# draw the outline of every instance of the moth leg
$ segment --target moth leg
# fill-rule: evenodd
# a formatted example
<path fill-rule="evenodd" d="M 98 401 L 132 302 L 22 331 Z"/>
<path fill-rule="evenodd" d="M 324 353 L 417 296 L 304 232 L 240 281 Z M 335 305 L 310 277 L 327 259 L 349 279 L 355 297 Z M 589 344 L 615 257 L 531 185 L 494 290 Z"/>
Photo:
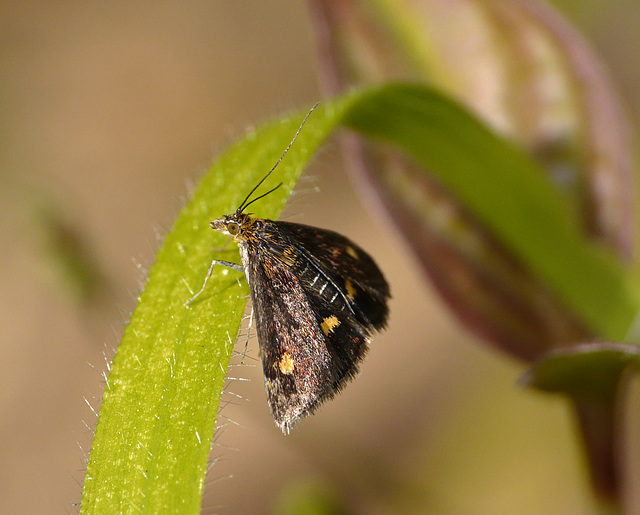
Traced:
<path fill-rule="evenodd" d="M 233 238 L 234 237 L 230 235 L 225 243 L 221 246 L 212 248 L 211 251 L 216 252 L 221 251 L 226 249 L 226 248 L 232 240 Z"/>
<path fill-rule="evenodd" d="M 244 359 L 246 356 L 252 325 L 253 325 L 254 313 L 253 305 L 252 304 L 251 308 L 248 327 L 247 330 L 247 336 L 245 342 L 244 350 L 242 354 L 242 358 L 241 363 L 244 363 Z"/>
<path fill-rule="evenodd" d="M 222 265 L 237 271 L 243 271 L 242 265 L 226 261 L 213 259 L 205 277 L 204 282 L 200 290 L 196 294 L 186 301 L 184 305 L 187 306 L 194 300 L 203 292 L 210 277 L 212 273 L 213 269 L 216 264 Z"/>

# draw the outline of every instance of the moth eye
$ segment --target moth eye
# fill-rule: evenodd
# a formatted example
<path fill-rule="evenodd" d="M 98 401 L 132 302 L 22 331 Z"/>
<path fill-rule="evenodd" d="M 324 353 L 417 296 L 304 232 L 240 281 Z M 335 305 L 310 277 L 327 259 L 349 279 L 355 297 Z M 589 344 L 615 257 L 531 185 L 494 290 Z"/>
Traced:
<path fill-rule="evenodd" d="M 229 222 L 227 225 L 227 230 L 231 235 L 235 235 L 239 232 L 240 228 L 238 223 L 236 222 Z"/>

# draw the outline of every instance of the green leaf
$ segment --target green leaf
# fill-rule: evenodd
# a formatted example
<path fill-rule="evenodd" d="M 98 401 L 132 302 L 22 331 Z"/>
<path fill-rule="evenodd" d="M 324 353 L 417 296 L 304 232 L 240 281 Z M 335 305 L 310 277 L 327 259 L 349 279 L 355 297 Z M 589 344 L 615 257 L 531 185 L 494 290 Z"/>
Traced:
<path fill-rule="evenodd" d="M 81 513 L 167 512 L 198 513 L 206 468 L 225 373 L 244 310 L 248 290 L 242 274 L 217 266 L 205 290 L 188 308 L 183 305 L 200 287 L 213 254 L 211 249 L 224 243 L 224 238 L 208 228 L 210 220 L 234 211 L 248 192 L 274 164 L 294 134 L 303 116 L 302 112 L 284 121 L 272 123 L 249 135 L 221 157 L 203 179 L 164 242 L 121 343 L 108 378 L 86 476 Z M 301 171 L 323 140 L 345 119 L 349 127 L 398 145 L 431 170 L 494 230 L 495 235 L 548 283 L 573 308 L 603 334 L 619 336 L 628 327 L 638 307 L 637 292 L 629 287 L 623 269 L 584 240 L 562 199 L 531 159 L 507 142 L 499 139 L 455 104 L 426 87 L 394 85 L 358 92 L 326 102 L 308 120 L 299 138 L 272 178 L 256 192 L 256 196 L 282 181 L 285 186 L 252 206 L 257 216 L 276 218 Z M 235 249 L 215 252 L 215 257 L 238 261 Z"/>
<path fill-rule="evenodd" d="M 199 513 L 203 484 L 223 383 L 232 350 L 245 308 L 248 288 L 242 274 L 217 266 L 205 290 L 188 308 L 183 305 L 201 286 L 212 257 L 211 249 L 224 243 L 224 237 L 208 228 L 209 221 L 235 210 L 246 195 L 275 163 L 297 130 L 304 113 L 299 113 L 284 120 L 267 125 L 248 136 L 219 158 L 203 179 L 167 236 L 149 273 L 148 280 L 119 346 L 107 382 L 84 485 L 81 513 L 170 512 Z M 277 171 L 277 180 L 285 185 L 252 206 L 262 217 L 276 218 L 304 167 L 340 117 L 344 102 L 338 101 L 318 107 Z M 222 254 L 226 260 L 240 262 L 234 245 Z M 267 191 L 266 186 L 255 193 Z"/>

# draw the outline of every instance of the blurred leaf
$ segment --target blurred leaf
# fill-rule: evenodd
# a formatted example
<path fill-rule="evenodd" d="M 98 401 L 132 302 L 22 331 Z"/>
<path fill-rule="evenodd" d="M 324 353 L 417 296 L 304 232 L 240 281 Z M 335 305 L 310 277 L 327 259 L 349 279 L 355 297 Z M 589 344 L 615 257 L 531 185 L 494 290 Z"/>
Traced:
<path fill-rule="evenodd" d="M 312 515 L 340 515 L 350 513 L 340 505 L 335 491 L 327 485 L 311 478 L 298 478 L 285 486 L 279 493 L 274 507 L 271 513 L 274 515 L 295 515 L 299 514 Z"/>
<path fill-rule="evenodd" d="M 554 350 L 540 357 L 533 366 L 520 380 L 521 384 L 534 387 L 544 391 L 569 394 L 573 396 L 587 398 L 609 398 L 615 389 L 622 370 L 632 365 L 640 368 L 640 346 L 631 344 L 604 342 L 591 342 Z"/>
<path fill-rule="evenodd" d="M 619 412 L 622 408 L 617 401 L 624 370 L 632 367 L 636 369 L 640 368 L 640 349 L 637 345 L 607 342 L 592 342 L 554 350 L 540 357 L 520 380 L 521 384 L 549 392 L 565 394 L 572 399 L 590 466 L 592 484 L 602 498 L 620 502 L 621 488 L 623 481 L 624 462 L 620 461 L 623 450 L 619 440 L 622 424 Z M 610 506 L 609 511 L 616 514 L 615 506 Z"/>
<path fill-rule="evenodd" d="M 41 255 L 48 265 L 54 267 L 61 277 L 63 289 L 67 289 L 79 303 L 86 307 L 99 303 L 104 303 L 106 299 L 111 297 L 110 278 L 95 254 L 94 249 L 90 247 L 90 242 L 82 234 L 76 222 L 71 222 L 53 202 L 40 196 L 37 200 L 37 206 L 35 210 L 39 232 L 39 238 L 42 242 Z"/>

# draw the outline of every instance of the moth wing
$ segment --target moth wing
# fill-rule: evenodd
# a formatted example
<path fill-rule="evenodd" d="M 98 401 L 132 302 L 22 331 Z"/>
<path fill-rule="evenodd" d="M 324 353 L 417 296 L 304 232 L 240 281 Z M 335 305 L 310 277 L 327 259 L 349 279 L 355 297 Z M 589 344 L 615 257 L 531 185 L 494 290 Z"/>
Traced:
<path fill-rule="evenodd" d="M 372 258 L 364 250 L 347 238 L 335 232 L 306 225 L 286 222 L 277 222 L 279 230 L 288 235 L 290 241 L 301 256 L 303 262 L 309 262 L 338 289 L 342 297 L 360 322 L 377 330 L 382 329 L 386 324 L 388 313 L 387 302 L 390 296 L 389 287 L 382 273 Z M 313 279 L 311 275 L 308 281 L 302 281 L 308 291 L 313 290 Z"/>
<path fill-rule="evenodd" d="M 346 312 L 334 314 L 316 297 L 308 295 L 294 273 L 294 269 L 285 267 L 270 254 L 262 254 L 260 258 L 252 259 L 249 269 L 249 279 L 268 400 L 274 420 L 286 434 L 298 420 L 311 413 L 325 400 L 333 396 L 357 371 L 357 364 L 365 354 L 368 338 L 366 330 Z"/>

